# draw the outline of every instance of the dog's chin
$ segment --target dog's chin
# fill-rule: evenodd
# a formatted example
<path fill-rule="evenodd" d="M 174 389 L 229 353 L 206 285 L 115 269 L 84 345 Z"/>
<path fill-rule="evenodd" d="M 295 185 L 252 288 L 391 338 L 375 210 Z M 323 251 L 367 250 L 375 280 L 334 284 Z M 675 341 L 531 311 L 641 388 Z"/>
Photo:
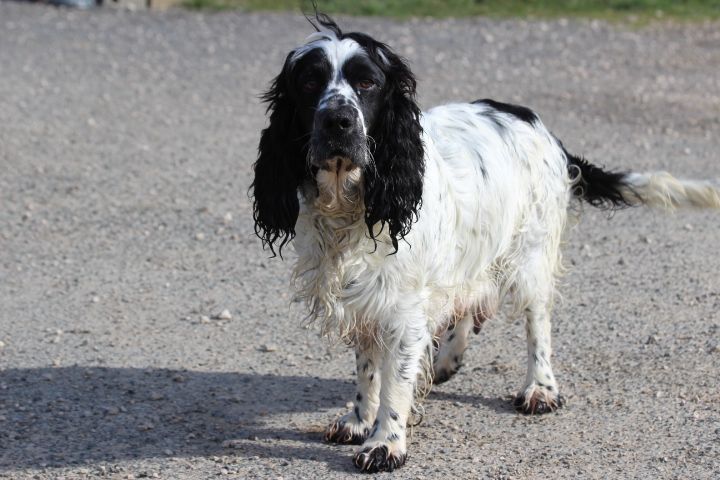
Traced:
<path fill-rule="evenodd" d="M 342 172 L 349 172 L 358 168 L 359 161 L 347 155 L 338 153 L 331 156 L 317 163 L 323 166 L 318 169 L 332 172 L 339 174 Z"/>
<path fill-rule="evenodd" d="M 359 210 L 362 206 L 361 198 L 362 186 L 362 170 L 356 162 L 345 156 L 334 156 L 325 161 L 319 162 L 322 166 L 318 168 L 315 178 L 318 190 L 318 197 L 315 204 L 328 213 L 349 213 Z"/>

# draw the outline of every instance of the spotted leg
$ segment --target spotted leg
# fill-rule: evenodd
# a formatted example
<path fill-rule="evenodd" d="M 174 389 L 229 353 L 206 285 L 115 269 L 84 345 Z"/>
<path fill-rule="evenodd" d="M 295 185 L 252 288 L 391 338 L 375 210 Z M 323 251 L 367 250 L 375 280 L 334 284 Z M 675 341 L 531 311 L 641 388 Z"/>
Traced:
<path fill-rule="evenodd" d="M 536 302 L 526 310 L 526 326 L 528 355 L 526 380 L 523 389 L 515 398 L 514 405 L 517 410 L 526 414 L 539 414 L 551 412 L 562 406 L 563 402 L 562 398 L 559 394 L 557 383 L 552 370 L 550 361 L 551 353 L 551 328 L 549 308 L 544 302 Z"/>
<path fill-rule="evenodd" d="M 463 356 L 469 344 L 469 334 L 474 325 L 473 317 L 468 311 L 463 318 L 445 332 L 443 334 L 439 341 L 439 345 L 435 353 L 433 363 L 433 384 L 440 384 L 445 382 L 455 375 L 462 365 Z"/>
<path fill-rule="evenodd" d="M 378 346 L 356 346 L 357 388 L 353 410 L 347 413 L 329 426 L 326 430 L 324 438 L 326 442 L 361 445 L 368 436 L 373 423 L 376 417 L 379 404 L 380 380 L 380 373 L 379 368 L 382 357 Z"/>
<path fill-rule="evenodd" d="M 514 400 L 515 409 L 526 414 L 539 414 L 552 412 L 562 406 L 563 401 L 559 394 L 557 383 L 551 367 L 551 327 L 550 316 L 555 290 L 555 276 L 560 261 L 559 246 L 560 231 L 548 230 L 545 226 L 530 222 L 528 226 L 528 235 L 536 237 L 536 241 L 528 243 L 528 248 L 519 264 L 514 291 L 516 304 L 525 305 L 527 345 L 527 371 L 525 384 Z M 564 221 L 557 221 L 555 225 L 562 225 Z"/>
<path fill-rule="evenodd" d="M 380 407 L 369 437 L 354 457 L 355 466 L 362 471 L 370 473 L 382 471 L 391 471 L 403 465 L 407 457 L 406 434 L 406 427 L 412 404 L 416 385 L 423 357 L 427 352 L 431 340 L 423 313 L 418 313 L 414 317 L 397 319 L 395 324 L 400 326 L 401 332 L 383 339 L 385 348 L 381 373 Z"/>

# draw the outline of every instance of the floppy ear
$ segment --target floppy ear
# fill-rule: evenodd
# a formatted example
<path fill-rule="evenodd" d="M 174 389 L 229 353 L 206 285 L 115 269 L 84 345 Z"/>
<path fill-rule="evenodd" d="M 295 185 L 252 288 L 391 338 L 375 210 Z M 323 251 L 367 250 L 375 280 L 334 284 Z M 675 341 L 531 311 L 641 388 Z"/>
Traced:
<path fill-rule="evenodd" d="M 398 249 L 398 240 L 404 238 L 409 232 L 413 222 L 416 221 L 422 198 L 424 172 L 425 168 L 424 149 L 421 138 L 420 109 L 415 100 L 416 82 L 413 74 L 404 60 L 393 52 L 385 44 L 377 44 L 376 49 L 377 61 L 384 67 L 386 78 L 386 98 L 370 132 L 377 145 L 373 153 L 376 168 L 368 168 L 365 172 L 365 219 L 370 235 L 374 239 L 373 225 L 379 222 L 383 226 L 387 224 L 392 244 L 396 253 Z"/>
<path fill-rule="evenodd" d="M 295 226 L 299 212 L 298 189 L 306 177 L 306 155 L 302 135 L 297 124 L 295 102 L 291 97 L 288 86 L 293 51 L 287 56 L 282 72 L 274 79 L 270 88 L 262 97 L 267 104 L 270 115 L 270 125 L 262 131 L 258 151 L 258 158 L 254 166 L 254 179 L 250 188 L 253 200 L 254 231 L 275 255 L 276 242 L 281 255 L 283 246 L 295 237 Z"/>

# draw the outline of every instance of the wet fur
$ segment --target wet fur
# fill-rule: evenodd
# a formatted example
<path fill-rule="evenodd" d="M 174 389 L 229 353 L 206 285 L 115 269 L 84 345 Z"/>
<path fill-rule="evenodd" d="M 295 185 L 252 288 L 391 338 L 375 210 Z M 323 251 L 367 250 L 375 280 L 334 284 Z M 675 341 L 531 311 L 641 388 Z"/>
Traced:
<path fill-rule="evenodd" d="M 514 314 L 524 314 L 528 344 L 527 376 L 514 404 L 523 413 L 551 413 L 563 404 L 551 366 L 550 317 L 561 260 L 560 247 L 570 202 L 581 199 L 596 207 L 617 208 L 644 204 L 669 209 L 685 206 L 720 208 L 718 190 L 708 183 L 681 181 L 665 173 L 611 173 L 569 153 L 529 108 L 489 100 L 446 105 L 421 113 L 415 100 L 415 80 L 405 61 L 385 45 L 362 33 L 343 33 L 328 17 L 318 16 L 318 32 L 286 57 L 286 63 L 265 97 L 271 113 L 269 126 L 262 132 L 252 191 L 256 233 L 273 252 L 281 250 L 291 239 L 298 256 L 293 275 L 296 298 L 306 303 L 310 320 L 319 323 L 323 334 L 344 340 L 356 348 L 358 388 L 354 409 L 327 428 L 326 441 L 364 444 L 353 459 L 356 466 L 366 472 L 394 470 L 407 459 L 406 428 L 423 372 L 433 372 L 437 380 L 448 380 L 460 367 L 470 331 L 477 333 L 509 293 Z M 298 94 L 293 88 L 294 67 L 304 56 L 320 48 L 337 70 L 353 55 L 367 55 L 386 76 L 381 90 L 382 108 L 364 127 L 368 143 L 351 151 L 360 151 L 360 166 L 346 158 L 318 159 L 307 146 L 312 133 L 298 125 Z M 346 102 L 359 106 L 360 94 L 336 77 L 334 95 L 347 95 Z"/>

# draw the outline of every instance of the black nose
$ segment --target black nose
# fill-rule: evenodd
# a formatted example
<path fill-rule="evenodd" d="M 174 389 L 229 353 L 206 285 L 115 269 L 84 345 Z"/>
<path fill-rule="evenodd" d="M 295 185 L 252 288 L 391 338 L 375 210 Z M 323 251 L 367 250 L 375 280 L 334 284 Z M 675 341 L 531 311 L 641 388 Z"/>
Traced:
<path fill-rule="evenodd" d="M 352 108 L 346 107 L 339 107 L 341 108 L 328 109 L 324 110 L 321 119 L 321 127 L 328 135 L 344 135 L 349 133 L 354 129 L 356 116 Z"/>

